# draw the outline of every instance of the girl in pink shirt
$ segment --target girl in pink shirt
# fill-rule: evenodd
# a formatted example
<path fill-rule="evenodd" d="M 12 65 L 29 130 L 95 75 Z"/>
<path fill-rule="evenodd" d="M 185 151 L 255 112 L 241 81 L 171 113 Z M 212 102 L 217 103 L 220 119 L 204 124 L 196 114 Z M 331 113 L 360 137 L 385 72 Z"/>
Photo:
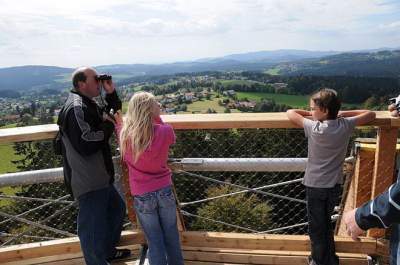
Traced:
<path fill-rule="evenodd" d="M 176 201 L 171 188 L 171 171 L 167 165 L 169 146 L 175 143 L 175 135 L 173 129 L 170 125 L 164 124 L 160 117 L 160 106 L 151 93 L 143 92 L 138 92 L 130 99 L 126 116 L 123 121 L 120 113 L 115 114 L 117 135 L 119 139 L 121 154 L 129 169 L 129 180 L 131 193 L 134 198 L 134 206 L 140 223 L 143 228 L 149 247 L 149 261 L 151 265 L 183 265 L 183 260 L 177 227 L 176 208 Z"/>

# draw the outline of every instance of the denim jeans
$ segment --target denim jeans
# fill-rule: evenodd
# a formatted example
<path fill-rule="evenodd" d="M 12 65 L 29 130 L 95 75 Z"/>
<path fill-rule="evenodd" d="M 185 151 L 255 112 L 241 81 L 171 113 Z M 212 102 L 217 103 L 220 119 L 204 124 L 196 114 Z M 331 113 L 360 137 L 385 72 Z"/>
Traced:
<path fill-rule="evenodd" d="M 318 188 L 306 187 L 307 207 L 308 223 L 308 227 L 311 244 L 311 255 L 313 264 L 320 265 L 339 265 L 339 259 L 335 252 L 334 233 L 331 219 L 334 209 L 338 202 L 341 191 L 341 185 L 337 185 L 332 188 Z"/>
<path fill-rule="evenodd" d="M 390 247 L 390 265 L 400 265 L 400 224 L 396 224 L 396 223 L 391 225 Z"/>
<path fill-rule="evenodd" d="M 148 243 L 149 251 L 149 261 L 150 265 L 183 265 L 183 258 L 180 243 L 179 233 L 177 227 L 176 204 L 174 195 L 170 186 L 156 191 L 147 193 L 139 196 L 134 196 L 134 206 L 141 225 Z"/>
<path fill-rule="evenodd" d="M 114 256 L 116 249 L 116 245 L 119 241 L 126 209 L 125 205 L 121 197 L 112 184 L 108 187 L 83 194 L 78 198 L 79 210 L 77 221 L 78 229 L 78 234 L 85 261 L 87 265 L 105 265 L 109 264 L 106 259 Z"/>

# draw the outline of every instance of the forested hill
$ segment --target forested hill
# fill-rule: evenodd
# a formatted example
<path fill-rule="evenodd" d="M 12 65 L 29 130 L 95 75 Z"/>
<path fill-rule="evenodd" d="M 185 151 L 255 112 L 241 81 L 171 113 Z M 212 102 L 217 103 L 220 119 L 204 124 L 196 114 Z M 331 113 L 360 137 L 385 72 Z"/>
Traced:
<path fill-rule="evenodd" d="M 71 73 L 72 73 L 73 69 L 69 68 L 65 68 L 52 66 L 22 66 L 18 67 L 0 68 L 0 90 L 6 90 L 23 91 L 28 89 L 39 88 L 56 88 L 65 87 L 65 82 L 70 82 L 69 78 Z M 68 77 L 68 80 L 65 78 Z"/>
<path fill-rule="evenodd" d="M 158 75 L 168 75 L 180 73 L 193 73 L 205 71 L 220 71 L 224 72 L 235 71 L 255 71 L 288 76 L 343 76 L 366 77 L 381 77 L 400 78 L 400 50 L 389 50 L 373 52 L 344 53 L 325 56 L 326 54 L 317 52 L 309 53 L 287 50 L 281 50 L 272 54 L 261 52 L 251 53 L 187 62 L 181 62 L 155 65 L 145 64 L 126 64 L 97 66 L 98 71 L 112 74 L 117 82 L 126 80 L 125 84 L 134 77 L 141 76 L 146 78 Z M 0 68 L 0 91 L 8 90 L 8 93 L 23 92 L 29 89 L 54 89 L 58 90 L 69 88 L 71 84 L 70 75 L 74 69 L 50 66 L 23 66 L 19 67 Z M 288 62 L 290 58 L 295 61 Z M 259 60 L 255 59 L 259 56 Z"/>
<path fill-rule="evenodd" d="M 282 63 L 275 67 L 280 70 L 277 72 L 282 75 L 319 75 L 332 76 L 336 75 L 357 76 L 380 77 L 400 77 L 400 50 L 393 51 L 384 51 L 365 53 L 344 53 L 315 59 L 311 59 L 288 63 Z"/>

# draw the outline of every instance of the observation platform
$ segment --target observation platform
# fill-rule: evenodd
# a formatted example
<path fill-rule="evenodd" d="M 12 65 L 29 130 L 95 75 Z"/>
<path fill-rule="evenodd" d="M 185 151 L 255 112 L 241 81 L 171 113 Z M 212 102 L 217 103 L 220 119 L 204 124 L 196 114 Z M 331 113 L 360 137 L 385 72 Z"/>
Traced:
<path fill-rule="evenodd" d="M 301 191 L 301 180 L 306 160 L 306 144 L 303 133 L 288 120 L 285 113 L 236 113 L 232 114 L 205 114 L 165 115 L 162 119 L 173 126 L 177 133 L 177 148 L 173 149 L 174 159 L 170 165 L 174 172 L 174 180 L 178 203 L 178 228 L 180 232 L 185 261 L 187 265 L 280 264 L 285 265 L 306 264 L 310 249 L 310 244 L 306 231 L 304 195 Z M 74 206 L 73 202 L 61 194 L 47 197 L 26 197 L 17 192 L 11 195 L 1 192 L 4 187 L 25 187 L 28 191 L 31 187 L 60 184 L 62 172 L 58 169 L 49 169 L 50 176 L 43 177 L 43 172 L 38 171 L 20 172 L 0 175 L 0 264 L 14 265 L 31 264 L 52 264 L 73 265 L 84 264 L 78 238 L 70 225 L 63 231 L 50 216 L 29 216 L 38 208 L 44 208 L 57 203 Z M 388 111 L 377 112 L 377 119 L 369 124 L 359 128 L 354 138 L 368 134 L 370 141 L 352 140 L 353 151 L 346 161 L 346 181 L 337 214 L 331 218 L 336 223 L 335 240 L 337 252 L 343 265 L 367 265 L 379 260 L 383 264 L 387 263 L 388 246 L 384 230 L 371 230 L 357 243 L 346 235 L 341 220 L 341 212 L 358 206 L 387 189 L 394 181 L 396 148 L 400 119 L 390 117 Z M 48 141 L 54 137 L 58 129 L 55 124 L 47 125 L 0 129 L 0 144 L 23 143 L 34 141 Z M 241 214 L 250 216 L 243 222 L 236 218 L 203 216 L 204 209 L 211 206 L 210 202 L 220 202 L 229 203 L 229 198 L 240 198 L 244 204 L 236 202 L 236 208 L 243 208 L 247 205 L 269 205 L 264 210 L 265 215 L 256 220 L 250 220 L 254 217 L 251 207 L 243 210 Z M 129 259 L 111 264 L 139 264 L 143 246 L 147 243 L 138 225 L 132 207 L 128 207 L 126 230 L 122 235 L 120 246 L 132 249 L 134 255 Z M 8 211 L 2 205 L 3 200 L 18 205 L 27 201 L 34 201 L 39 204 L 20 212 Z M 131 206 L 129 193 L 126 189 L 127 178 L 122 166 L 120 181 L 127 205 Z M 225 194 L 215 194 L 215 186 L 225 188 Z M 275 146 L 263 146 L 269 138 Z M 70 218 L 70 211 L 58 219 Z M 50 211 L 53 215 L 59 212 L 54 209 Z"/>

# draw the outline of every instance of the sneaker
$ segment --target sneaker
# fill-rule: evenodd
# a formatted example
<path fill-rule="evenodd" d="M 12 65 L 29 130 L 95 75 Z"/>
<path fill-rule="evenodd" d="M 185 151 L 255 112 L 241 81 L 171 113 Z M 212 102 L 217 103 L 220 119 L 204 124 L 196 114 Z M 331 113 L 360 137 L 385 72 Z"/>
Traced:
<path fill-rule="evenodd" d="M 124 259 L 130 256 L 131 256 L 131 250 L 127 249 L 116 249 L 116 250 L 113 257 L 108 258 L 107 261 L 110 262 L 112 261 Z"/>
<path fill-rule="evenodd" d="M 308 256 L 307 264 L 310 265 L 317 265 L 313 260 L 311 256 Z"/>

